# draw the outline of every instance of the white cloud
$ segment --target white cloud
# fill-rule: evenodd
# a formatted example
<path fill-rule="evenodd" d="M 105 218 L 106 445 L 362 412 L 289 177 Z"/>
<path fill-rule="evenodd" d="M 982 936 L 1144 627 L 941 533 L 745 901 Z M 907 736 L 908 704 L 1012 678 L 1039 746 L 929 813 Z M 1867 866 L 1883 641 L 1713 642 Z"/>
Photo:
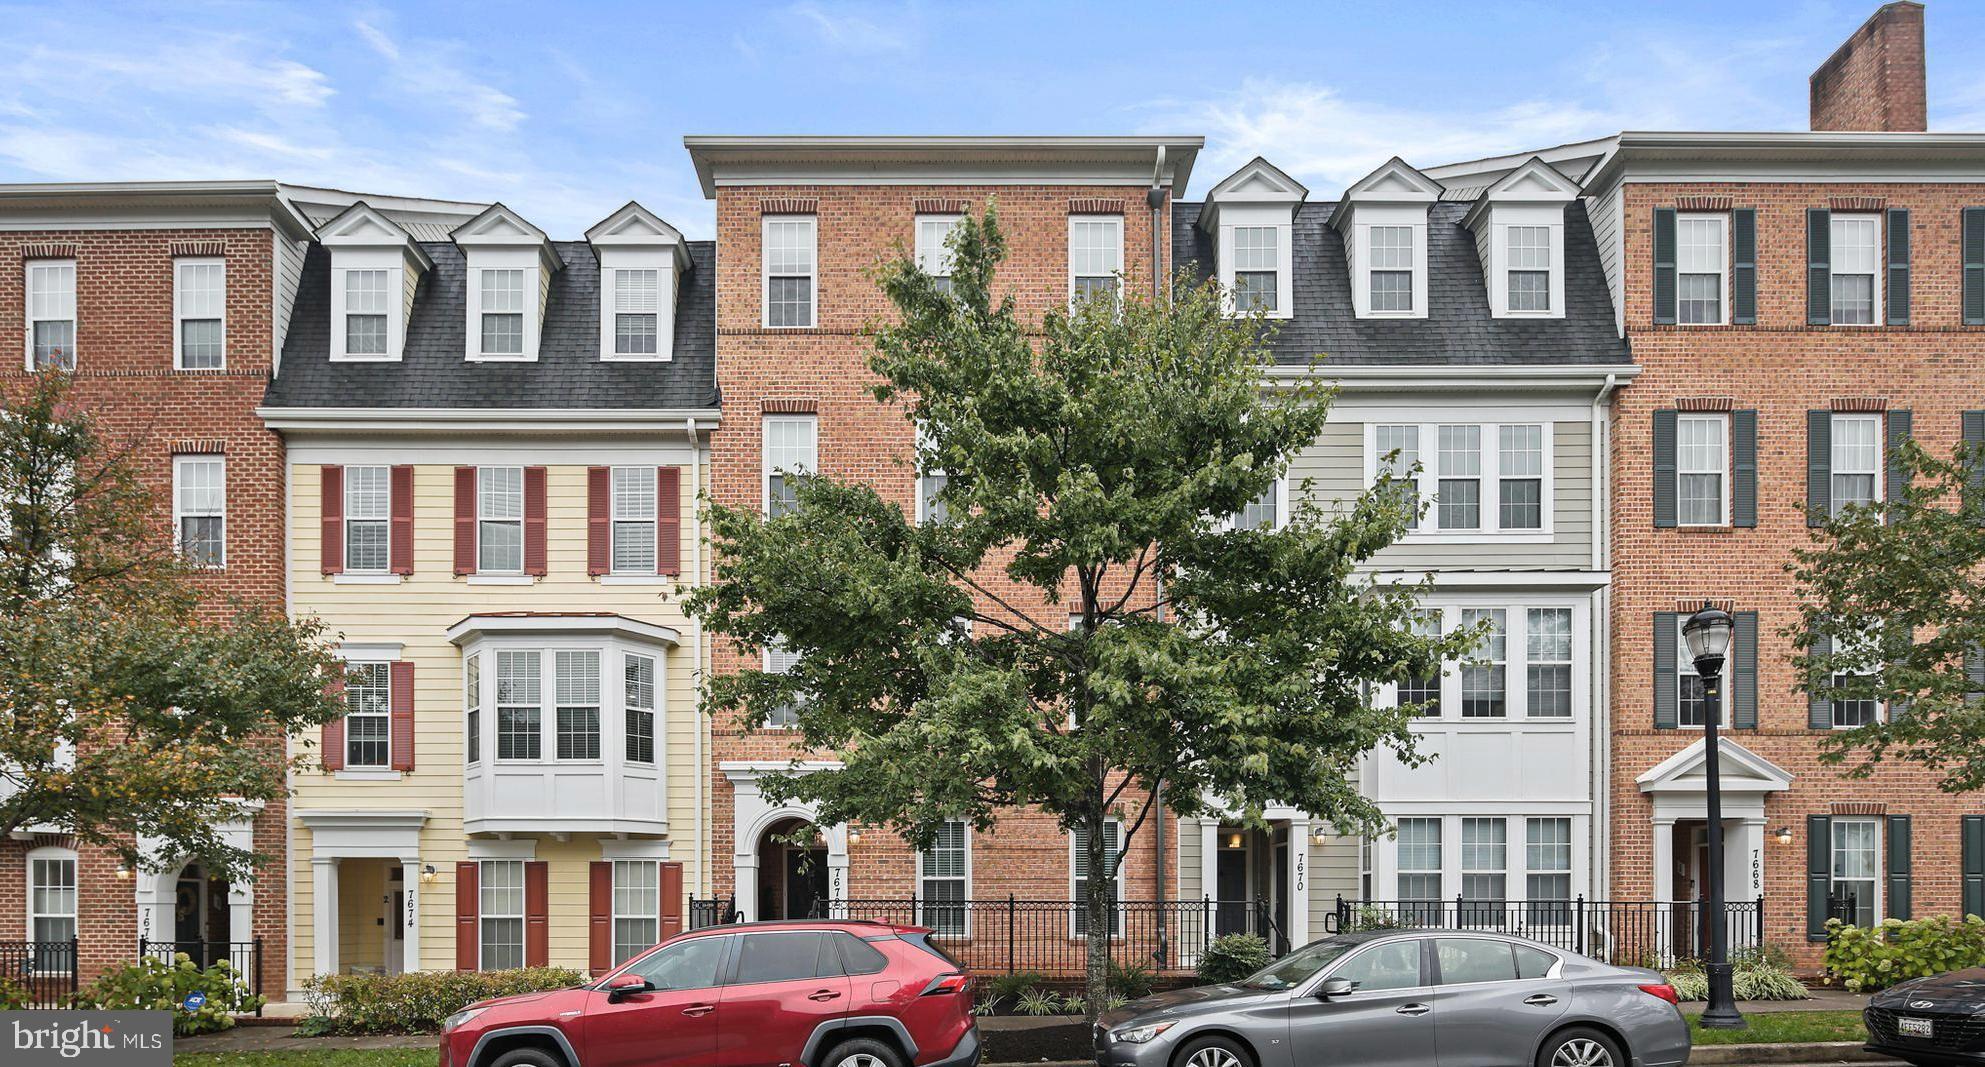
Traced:
<path fill-rule="evenodd" d="M 831 12 L 812 0 L 803 0 L 787 8 L 787 13 L 809 25 L 822 43 L 837 51 L 859 54 L 905 51 L 910 48 L 912 40 L 906 24 L 911 14 L 904 11 L 895 11 L 877 18 L 858 13 L 848 6 L 838 6 Z"/>
<path fill-rule="evenodd" d="M 180 43 L 149 46 L 128 52 L 54 47 L 40 43 L 17 53 L 11 63 L 1 68 L 16 86 L 33 86 L 37 93 L 73 99 L 102 93 L 107 89 L 125 84 L 142 84 L 153 94 L 244 104 L 270 113 L 322 108 L 334 93 L 325 73 L 293 60 L 265 58 L 260 48 L 243 36 L 195 36 Z"/>
<path fill-rule="evenodd" d="M 355 32 L 388 64 L 389 72 L 398 88 L 431 105 L 459 112 L 483 129 L 509 131 L 519 126 L 527 116 L 518 99 L 473 75 L 456 62 L 460 47 L 444 42 L 417 41 L 407 50 L 383 28 L 364 18 L 354 21 Z"/>

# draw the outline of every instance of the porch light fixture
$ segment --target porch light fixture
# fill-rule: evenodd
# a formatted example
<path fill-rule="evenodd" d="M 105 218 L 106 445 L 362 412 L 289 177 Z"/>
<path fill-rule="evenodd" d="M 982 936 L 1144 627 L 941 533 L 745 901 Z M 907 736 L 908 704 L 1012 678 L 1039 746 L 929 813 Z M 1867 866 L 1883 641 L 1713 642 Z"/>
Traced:
<path fill-rule="evenodd" d="M 852 848 L 860 843 L 862 836 L 860 829 L 852 826 L 847 831 L 846 838 L 848 847 Z"/>
<path fill-rule="evenodd" d="M 1725 851 L 1723 838 L 1720 775 L 1719 727 L 1722 716 L 1722 675 L 1735 624 L 1731 614 L 1706 604 L 1683 624 L 1682 631 L 1692 663 L 1701 680 L 1703 696 L 1705 813 L 1707 856 L 1708 906 L 1710 933 L 1709 958 L 1704 967 L 1707 987 L 1707 1003 L 1698 1023 L 1704 1028 L 1740 1030 L 1748 1027 L 1734 999 L 1732 966 L 1728 958 L 1728 916 L 1725 904 Z"/>
<path fill-rule="evenodd" d="M 1782 826 L 1774 832 L 1776 840 L 1780 845 L 1789 845 L 1793 843 L 1794 837 L 1793 829 L 1789 826 Z"/>
<path fill-rule="evenodd" d="M 423 866 L 419 876 L 422 883 L 427 884 L 434 882 L 438 876 L 437 868 L 433 864 L 428 864 Z"/>
<path fill-rule="evenodd" d="M 132 870 L 128 865 L 120 863 L 115 870 L 115 876 L 117 880 L 124 881 L 130 880 L 132 876 Z"/>
<path fill-rule="evenodd" d="M 1237 850 L 1243 848 L 1244 842 L 1243 835 L 1239 832 L 1235 832 L 1230 835 L 1227 840 L 1226 848 Z"/>
<path fill-rule="evenodd" d="M 1312 831 L 1311 838 L 1312 842 L 1316 845 L 1321 846 L 1328 844 L 1330 834 L 1326 828 L 1319 826 Z"/>

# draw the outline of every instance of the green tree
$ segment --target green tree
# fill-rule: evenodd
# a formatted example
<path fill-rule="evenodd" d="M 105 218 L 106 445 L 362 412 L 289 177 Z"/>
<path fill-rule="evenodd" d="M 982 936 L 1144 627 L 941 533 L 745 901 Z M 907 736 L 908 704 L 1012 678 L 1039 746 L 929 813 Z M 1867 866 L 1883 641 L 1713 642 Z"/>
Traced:
<path fill-rule="evenodd" d="M 1812 546 L 1796 550 L 1788 569 L 1795 577 L 1802 605 L 1801 623 L 1792 629 L 1794 670 L 1810 699 L 1883 701 L 1890 711 L 1882 720 L 1828 736 L 1821 758 L 1863 778 L 1886 758 L 1916 763 L 1938 771 L 1945 792 L 1972 791 L 1985 783 L 1985 596 L 1985 454 L 1975 446 L 1960 446 L 1947 458 L 1935 456 L 1910 441 L 1897 454 L 1891 476 L 1901 478 L 1901 499 L 1848 508 L 1822 525 Z"/>
<path fill-rule="evenodd" d="M 1464 636 L 1420 637 L 1412 623 L 1420 588 L 1375 582 L 1358 568 L 1403 532 L 1414 507 L 1390 481 L 1333 514 L 1301 504 L 1281 529 L 1234 530 L 1224 521 L 1274 485 L 1293 453 L 1312 442 L 1325 422 L 1328 394 L 1310 386 L 1265 390 L 1261 322 L 1228 317 L 1214 289 L 1179 287 L 1172 301 L 1092 300 L 1071 314 L 1052 310 L 1031 336 L 1009 297 L 995 297 L 994 276 L 1005 250 L 995 211 L 956 230 L 948 288 L 901 257 L 879 273 L 899 323 L 877 328 L 874 393 L 920 428 L 917 469 L 943 473 L 942 521 L 915 524 L 871 487 L 814 475 L 797 480 L 797 508 L 769 521 L 748 510 L 710 506 L 716 572 L 688 603 L 709 629 L 751 654 L 777 644 L 798 655 L 791 672 L 742 671 L 706 681 L 708 708 L 759 724 L 778 707 L 794 707 L 803 742 L 840 760 L 840 769 L 772 779 L 768 794 L 816 803 L 824 821 L 887 825 L 924 848 L 947 818 L 989 827 L 1003 807 L 1028 804 L 1051 814 L 1086 843 L 1088 1006 L 1104 1005 L 1112 888 L 1121 859 L 1154 807 L 1126 803 L 1161 788 L 1167 807 L 1190 817 L 1224 800 L 1257 825 L 1266 804 L 1292 803 L 1347 833 L 1383 833 L 1383 817 L 1350 780 L 1359 758 L 1382 747 L 1417 762 L 1405 712 L 1371 705 L 1373 684 L 1430 671 L 1466 650 Z M 1106 820 L 1124 818 L 1119 854 L 1105 849 Z M 1046 618 L 1022 597 L 1053 606 Z"/>
<path fill-rule="evenodd" d="M 232 876 L 245 876 L 258 858 L 226 844 L 216 827 L 229 803 L 278 800 L 287 794 L 285 737 L 343 713 L 324 685 L 336 666 L 315 624 L 290 622 L 279 611 L 206 605 L 157 518 L 156 498 L 135 476 L 130 447 L 106 442 L 95 420 L 67 403 L 68 381 L 51 373 L 0 406 L 0 834 L 49 825 L 86 843 L 119 849 L 129 864 L 190 856 Z M 141 858 L 134 847 L 140 835 L 160 841 L 160 852 Z"/>

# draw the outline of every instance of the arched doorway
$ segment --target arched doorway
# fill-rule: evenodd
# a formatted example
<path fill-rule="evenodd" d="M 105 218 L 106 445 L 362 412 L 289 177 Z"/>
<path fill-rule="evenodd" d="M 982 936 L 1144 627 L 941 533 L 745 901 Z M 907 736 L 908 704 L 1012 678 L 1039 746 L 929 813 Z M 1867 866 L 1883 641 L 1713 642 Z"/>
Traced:
<path fill-rule="evenodd" d="M 211 876 L 197 863 L 190 863 L 181 869 L 175 883 L 173 913 L 173 936 L 175 951 L 187 954 L 201 967 L 228 957 L 232 923 L 229 880 L 216 874 Z"/>
<path fill-rule="evenodd" d="M 817 826 L 803 819 L 787 818 L 772 824 L 760 836 L 756 850 L 760 877 L 758 890 L 757 919 L 803 918 L 813 917 L 817 905 L 829 898 L 828 848 Z"/>

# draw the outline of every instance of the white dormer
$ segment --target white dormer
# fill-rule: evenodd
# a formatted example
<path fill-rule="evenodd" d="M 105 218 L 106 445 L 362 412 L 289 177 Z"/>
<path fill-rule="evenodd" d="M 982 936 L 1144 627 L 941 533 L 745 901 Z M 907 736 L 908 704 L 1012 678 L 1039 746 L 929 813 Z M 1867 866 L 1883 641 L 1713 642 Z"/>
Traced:
<path fill-rule="evenodd" d="M 1293 316 L 1293 223 L 1296 210 L 1306 197 L 1308 189 L 1259 156 L 1216 185 L 1207 195 L 1197 225 L 1215 237 L 1218 280 L 1227 299 L 1230 312 L 1240 314 L 1264 307 L 1268 318 L 1286 319 Z"/>
<path fill-rule="evenodd" d="M 667 361 L 672 359 L 674 312 L 679 279 L 690 263 L 684 238 L 678 230 L 636 202 L 630 202 L 585 233 L 599 260 L 600 358 L 604 361 Z"/>
<path fill-rule="evenodd" d="M 564 266 L 544 232 L 498 202 L 452 232 L 452 238 L 466 258 L 466 358 L 472 361 L 536 361 L 551 274 Z"/>
<path fill-rule="evenodd" d="M 1355 314 L 1360 318 L 1425 318 L 1428 310 L 1428 221 L 1431 205 L 1439 199 L 1441 185 L 1395 157 L 1345 191 L 1329 221 L 1343 235 Z"/>
<path fill-rule="evenodd" d="M 1563 318 L 1565 305 L 1565 208 L 1580 192 L 1577 184 L 1537 157 L 1532 157 L 1488 188 L 1466 215 L 1463 223 L 1474 233 L 1494 317 Z"/>
<path fill-rule="evenodd" d="M 405 229 L 361 200 L 320 226 L 316 238 L 331 254 L 331 360 L 336 361 L 399 361 L 404 351 L 406 326 L 420 275 L 433 267 L 432 260 Z"/>

